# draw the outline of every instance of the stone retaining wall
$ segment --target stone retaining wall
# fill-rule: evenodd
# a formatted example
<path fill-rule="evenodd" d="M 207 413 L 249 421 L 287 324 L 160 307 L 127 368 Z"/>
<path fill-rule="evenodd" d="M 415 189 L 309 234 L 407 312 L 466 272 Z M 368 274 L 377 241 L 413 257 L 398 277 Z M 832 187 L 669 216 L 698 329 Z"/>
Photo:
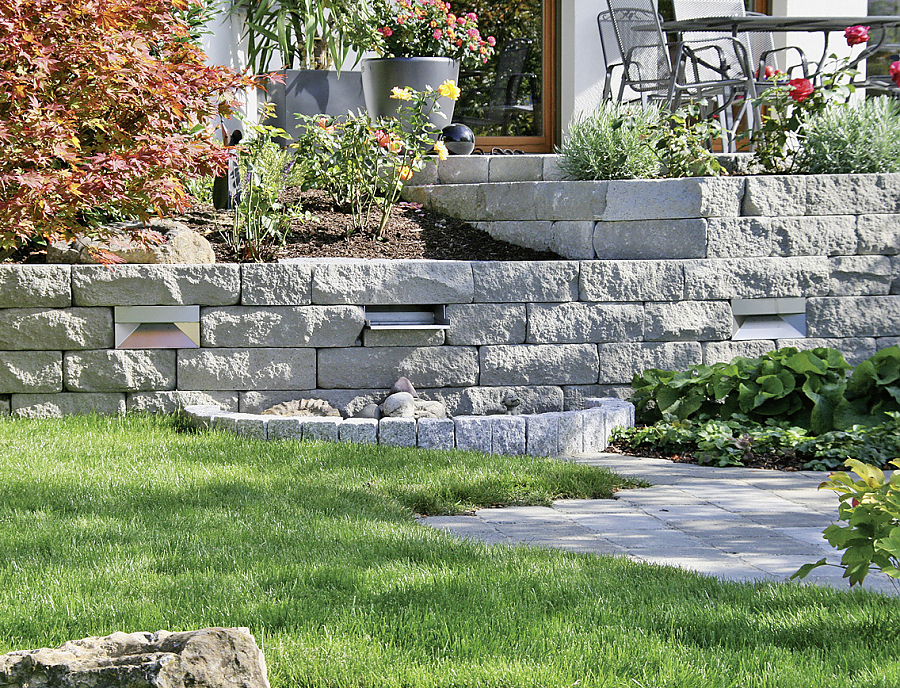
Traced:
<path fill-rule="evenodd" d="M 168 411 L 190 404 L 215 404 L 229 411 L 255 413 L 277 403 L 308 396 L 325 399 L 349 416 L 369 402 L 380 403 L 398 376 L 408 376 L 425 398 L 444 401 L 453 415 L 480 415 L 498 406 L 507 390 L 519 395 L 524 413 L 554 412 L 577 407 L 584 397 L 627 396 L 632 375 L 648 367 L 677 368 L 729 359 L 737 354 L 754 356 L 777 346 L 836 346 L 853 363 L 900 341 L 900 285 L 897 252 L 898 224 L 885 223 L 880 234 L 856 234 L 857 247 L 877 243 L 883 255 L 815 255 L 645 260 L 525 262 L 374 261 L 328 260 L 269 265 L 96 266 L 0 265 L 0 413 L 28 416 L 133 410 Z M 200 305 L 200 349 L 115 350 L 112 318 L 114 305 Z M 808 338 L 732 341 L 732 300 L 770 297 L 805 297 Z M 380 304 L 445 304 L 450 326 L 438 331 L 376 331 L 364 327 L 364 306 Z"/>
<path fill-rule="evenodd" d="M 293 439 L 298 440 L 341 441 L 362 444 L 375 444 L 445 450 L 454 449 L 513 455 L 553 456 L 569 456 L 605 451 L 613 428 L 634 425 L 634 407 L 629 402 L 613 399 L 585 399 L 585 410 L 521 415 L 459 416 L 452 418 L 383 418 L 379 420 L 363 418 L 322 418 L 288 417 L 228 412 L 216 406 L 189 406 L 184 409 L 183 416 L 196 428 L 218 429 L 261 440 Z"/>

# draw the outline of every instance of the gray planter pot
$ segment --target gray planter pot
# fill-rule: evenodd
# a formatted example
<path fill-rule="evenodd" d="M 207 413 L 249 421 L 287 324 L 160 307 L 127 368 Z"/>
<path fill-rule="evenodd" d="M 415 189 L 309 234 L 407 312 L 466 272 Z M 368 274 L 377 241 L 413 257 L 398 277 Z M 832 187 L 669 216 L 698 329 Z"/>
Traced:
<path fill-rule="evenodd" d="M 396 117 L 401 101 L 390 98 L 393 87 L 407 87 L 419 91 L 429 87 L 436 89 L 447 80 L 458 81 L 459 69 L 459 62 L 450 58 L 428 57 L 411 57 L 409 58 L 380 58 L 364 59 L 361 64 L 363 88 L 367 112 L 374 118 L 387 116 Z M 440 113 L 434 113 L 428 118 L 439 130 L 452 122 L 455 101 L 445 97 L 439 97 Z"/>
<path fill-rule="evenodd" d="M 282 128 L 294 137 L 304 132 L 297 125 L 295 114 L 314 115 L 322 114 L 332 116 L 346 115 L 348 111 L 355 112 L 365 107 L 361 72 L 343 71 L 339 74 L 335 71 L 306 69 L 300 70 L 281 70 L 285 74 L 286 80 L 284 84 L 273 83 L 268 86 L 268 99 L 275 104 L 276 116 L 266 123 Z"/>

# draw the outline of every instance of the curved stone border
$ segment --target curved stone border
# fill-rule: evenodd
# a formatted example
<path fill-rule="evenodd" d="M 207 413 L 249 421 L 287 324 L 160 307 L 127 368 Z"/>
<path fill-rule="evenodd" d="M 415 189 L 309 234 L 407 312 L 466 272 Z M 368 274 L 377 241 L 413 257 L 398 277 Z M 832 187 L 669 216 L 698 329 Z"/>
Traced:
<path fill-rule="evenodd" d="M 466 416 L 444 419 L 384 418 L 380 420 L 357 418 L 344 419 L 333 417 L 286 417 L 228 412 L 217 406 L 188 406 L 183 409 L 182 414 L 194 428 L 226 430 L 244 436 L 261 440 L 276 440 L 280 439 L 338 441 L 362 444 L 379 444 L 430 449 L 453 449 L 512 455 L 555 456 L 568 456 L 605 451 L 613 428 L 634 426 L 634 407 L 631 403 L 616 399 L 585 398 L 585 410 L 524 415 Z"/>

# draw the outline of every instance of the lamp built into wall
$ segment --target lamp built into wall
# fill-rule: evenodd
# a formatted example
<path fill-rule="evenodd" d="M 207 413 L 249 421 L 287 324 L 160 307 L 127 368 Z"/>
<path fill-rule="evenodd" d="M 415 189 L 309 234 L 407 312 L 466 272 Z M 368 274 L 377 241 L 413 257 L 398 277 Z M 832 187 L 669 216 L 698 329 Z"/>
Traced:
<path fill-rule="evenodd" d="M 386 306 L 365 306 L 365 326 L 372 330 L 433 330 L 446 329 L 451 325 L 446 313 L 446 305 L 388 305 Z"/>
<path fill-rule="evenodd" d="M 785 339 L 806 338 L 806 298 L 764 298 L 762 299 L 736 299 L 731 301 L 733 316 L 733 329 L 732 340 Z"/>
<path fill-rule="evenodd" d="M 199 348 L 200 344 L 199 306 L 118 306 L 114 308 L 115 349 L 154 349 Z"/>

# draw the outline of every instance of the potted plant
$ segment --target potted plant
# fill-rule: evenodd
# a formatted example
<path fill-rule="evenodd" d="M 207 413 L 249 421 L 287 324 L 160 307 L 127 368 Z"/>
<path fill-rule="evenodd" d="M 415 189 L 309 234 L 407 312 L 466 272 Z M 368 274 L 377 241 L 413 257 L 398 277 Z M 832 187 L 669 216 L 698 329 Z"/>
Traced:
<path fill-rule="evenodd" d="M 460 66 L 468 68 L 480 66 L 487 62 L 493 52 L 496 41 L 493 37 L 483 38 L 479 32 L 477 16 L 473 13 L 457 16 L 450 11 L 450 3 L 442 0 L 376 0 L 371 5 L 371 13 L 366 20 L 370 31 L 374 30 L 376 37 L 373 48 L 382 57 L 362 59 L 362 76 L 366 107 L 372 117 L 397 116 L 397 101 L 391 98 L 393 88 L 398 87 L 421 91 L 458 78 Z M 452 116 L 454 101 L 444 97 L 441 101 L 441 109 L 446 116 L 445 125 Z"/>
<path fill-rule="evenodd" d="M 284 71 L 284 83 L 272 83 L 268 88 L 268 98 L 275 106 L 274 125 L 293 135 L 298 134 L 294 114 L 314 115 L 319 114 L 338 115 L 364 106 L 361 79 L 359 72 L 340 72 L 351 51 L 358 55 L 373 46 L 380 35 L 376 33 L 370 4 L 364 0 L 236 0 L 231 11 L 242 16 L 247 47 L 248 67 L 255 73 L 264 73 L 272 69 Z"/>

